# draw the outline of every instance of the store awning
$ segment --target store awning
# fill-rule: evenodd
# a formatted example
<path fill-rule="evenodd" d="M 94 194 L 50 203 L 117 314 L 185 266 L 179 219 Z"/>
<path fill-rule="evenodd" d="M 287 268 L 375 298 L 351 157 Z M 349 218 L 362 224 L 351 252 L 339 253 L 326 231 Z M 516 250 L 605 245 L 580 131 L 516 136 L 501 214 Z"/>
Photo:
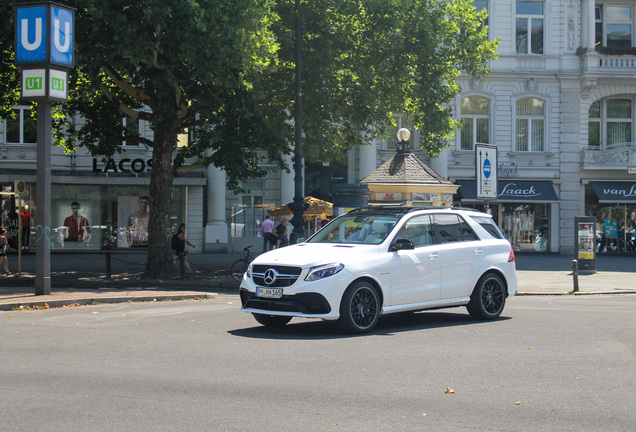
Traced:
<path fill-rule="evenodd" d="M 305 218 L 323 214 L 329 216 L 333 215 L 333 204 L 329 202 L 309 196 L 304 198 L 304 203 L 308 204 L 308 208 L 304 213 Z M 290 203 L 271 209 L 267 212 L 269 216 L 292 216 L 293 214 L 289 207 L 291 201 Z"/>
<path fill-rule="evenodd" d="M 492 201 L 497 202 L 537 202 L 550 203 L 559 201 L 551 181 L 533 180 L 500 180 L 498 182 L 498 198 Z M 477 201 L 476 194 L 476 180 L 457 180 L 456 184 L 460 185 L 459 193 L 461 196 L 461 201 Z"/>
<path fill-rule="evenodd" d="M 610 203 L 614 204 L 619 203 L 636 203 L 636 182 L 624 182 L 602 181 L 589 182 L 599 199 L 599 203 Z"/>

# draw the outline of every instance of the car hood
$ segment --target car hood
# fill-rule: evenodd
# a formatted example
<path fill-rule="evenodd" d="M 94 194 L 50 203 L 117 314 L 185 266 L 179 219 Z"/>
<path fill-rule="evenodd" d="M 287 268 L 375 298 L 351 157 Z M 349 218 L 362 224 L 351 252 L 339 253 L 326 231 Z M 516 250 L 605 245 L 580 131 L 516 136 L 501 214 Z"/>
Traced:
<path fill-rule="evenodd" d="M 348 263 L 354 260 L 358 260 L 368 253 L 377 252 L 378 245 L 358 245 L 326 243 L 301 243 L 299 244 L 285 247 L 278 249 L 259 255 L 253 262 L 253 264 L 263 264 L 286 265 L 299 266 L 304 268 L 324 264 L 335 262 L 342 263 Z"/>

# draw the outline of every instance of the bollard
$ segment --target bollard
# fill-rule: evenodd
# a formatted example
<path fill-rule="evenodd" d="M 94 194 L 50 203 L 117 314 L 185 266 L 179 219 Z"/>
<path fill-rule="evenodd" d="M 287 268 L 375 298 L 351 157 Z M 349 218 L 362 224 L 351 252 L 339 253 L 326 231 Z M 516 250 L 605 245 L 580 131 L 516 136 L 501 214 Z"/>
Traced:
<path fill-rule="evenodd" d="M 180 254 L 179 256 L 180 262 L 181 280 L 185 280 L 186 279 L 185 264 L 185 254 Z"/>
<path fill-rule="evenodd" d="M 572 260 L 572 265 L 573 285 L 573 292 L 577 292 L 579 291 L 578 272 L 578 261 L 576 260 Z"/>
<path fill-rule="evenodd" d="M 106 253 L 106 278 L 110 279 L 111 277 L 111 254 L 110 250 L 107 250 Z"/>

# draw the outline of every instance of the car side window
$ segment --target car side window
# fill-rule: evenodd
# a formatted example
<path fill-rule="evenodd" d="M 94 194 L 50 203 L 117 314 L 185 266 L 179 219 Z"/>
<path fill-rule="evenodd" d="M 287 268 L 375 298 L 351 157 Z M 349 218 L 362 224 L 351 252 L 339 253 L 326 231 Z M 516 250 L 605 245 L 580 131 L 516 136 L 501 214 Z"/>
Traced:
<path fill-rule="evenodd" d="M 457 215 L 453 214 L 437 214 L 433 216 L 437 227 L 437 232 L 439 235 L 439 243 L 457 242 L 462 241 L 462 233 L 460 221 Z"/>
<path fill-rule="evenodd" d="M 460 221 L 460 225 L 462 236 L 462 240 L 465 241 L 471 241 L 480 240 L 480 239 L 477 235 L 467 223 L 460 217 L 459 216 Z"/>
<path fill-rule="evenodd" d="M 412 218 L 404 225 L 396 238 L 401 239 L 407 239 L 412 241 L 415 247 L 424 246 L 433 244 L 433 226 L 429 215 L 420 215 Z"/>

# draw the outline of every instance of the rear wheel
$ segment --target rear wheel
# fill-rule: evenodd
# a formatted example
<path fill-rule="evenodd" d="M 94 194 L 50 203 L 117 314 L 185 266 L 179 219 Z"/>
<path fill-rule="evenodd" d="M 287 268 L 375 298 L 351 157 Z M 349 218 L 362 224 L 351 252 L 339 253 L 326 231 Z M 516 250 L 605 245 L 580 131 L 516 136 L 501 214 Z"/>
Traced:
<path fill-rule="evenodd" d="M 233 278 L 237 281 L 241 281 L 244 273 L 246 272 L 249 264 L 246 259 L 240 259 L 236 261 L 231 265 L 231 273 Z"/>
<path fill-rule="evenodd" d="M 252 313 L 257 322 L 267 327 L 283 327 L 293 318 L 288 316 L 279 316 L 262 314 L 256 313 Z"/>
<path fill-rule="evenodd" d="M 340 311 L 340 317 L 337 323 L 342 330 L 353 333 L 362 333 L 367 332 L 373 329 L 377 323 L 380 312 L 380 300 L 376 287 L 366 281 L 361 281 L 352 285 L 346 290 L 341 302 Z"/>
<path fill-rule="evenodd" d="M 498 318 L 504 309 L 506 297 L 506 288 L 502 279 L 499 275 L 492 273 L 488 273 L 479 280 L 471 296 L 470 301 L 466 307 L 472 317 L 481 320 L 492 320 Z"/>

